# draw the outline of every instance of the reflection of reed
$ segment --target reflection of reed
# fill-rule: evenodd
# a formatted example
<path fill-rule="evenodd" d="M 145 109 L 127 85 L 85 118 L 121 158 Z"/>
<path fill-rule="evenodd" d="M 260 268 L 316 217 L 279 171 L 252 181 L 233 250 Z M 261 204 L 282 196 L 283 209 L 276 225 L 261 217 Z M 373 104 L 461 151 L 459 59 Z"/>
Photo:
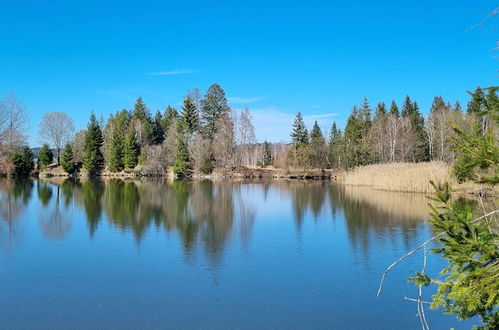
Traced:
<path fill-rule="evenodd" d="M 346 198 L 368 204 L 372 206 L 377 210 L 390 216 L 388 217 L 391 221 L 399 222 L 402 221 L 419 221 L 423 219 L 427 219 L 430 211 L 428 204 L 429 200 L 424 193 L 401 193 L 386 191 L 375 190 L 367 187 L 344 186 L 345 196 Z"/>

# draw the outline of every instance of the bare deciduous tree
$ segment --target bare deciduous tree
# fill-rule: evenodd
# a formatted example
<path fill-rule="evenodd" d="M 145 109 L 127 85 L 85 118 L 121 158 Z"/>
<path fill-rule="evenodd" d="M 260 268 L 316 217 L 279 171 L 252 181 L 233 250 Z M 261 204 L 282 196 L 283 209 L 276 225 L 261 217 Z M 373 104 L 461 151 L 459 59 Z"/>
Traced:
<path fill-rule="evenodd" d="M 4 155 L 8 157 L 17 149 L 24 144 L 25 144 L 26 140 L 25 132 L 27 131 L 28 115 L 25 106 L 12 92 L 8 92 L 4 100 L 0 100 L 0 152 Z"/>
<path fill-rule="evenodd" d="M 240 161 L 241 165 L 250 166 L 256 166 L 256 159 L 253 152 L 256 139 L 255 130 L 254 126 L 252 122 L 252 117 L 250 112 L 248 108 L 246 107 L 239 116 L 237 123 L 237 140 L 239 147 Z"/>
<path fill-rule="evenodd" d="M 73 138 L 74 134 L 74 127 L 73 120 L 66 113 L 62 112 L 55 111 L 44 114 L 41 122 L 39 128 L 39 134 L 41 139 L 45 142 L 49 143 L 56 149 L 57 153 L 57 164 L 60 165 L 60 151 L 65 144 L 69 142 Z"/>

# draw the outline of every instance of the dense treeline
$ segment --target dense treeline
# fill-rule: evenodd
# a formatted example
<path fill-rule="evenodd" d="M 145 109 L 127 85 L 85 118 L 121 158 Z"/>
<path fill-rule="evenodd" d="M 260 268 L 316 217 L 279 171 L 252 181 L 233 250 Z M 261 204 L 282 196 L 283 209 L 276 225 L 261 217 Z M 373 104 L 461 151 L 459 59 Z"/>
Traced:
<path fill-rule="evenodd" d="M 381 101 L 373 108 L 366 97 L 359 106 L 354 106 L 343 131 L 333 122 L 329 131 L 325 133 L 316 121 L 309 133 L 301 113 L 297 114 L 290 133 L 291 143 L 257 143 L 250 110 L 246 108 L 238 113 L 232 110 L 221 87 L 215 83 L 209 87 L 204 96 L 196 89 L 186 94 L 180 109 L 169 106 L 153 115 L 140 96 L 131 110 L 124 109 L 111 115 L 105 120 L 92 113 L 86 129 L 75 133 L 71 119 L 66 113 L 54 112 L 45 114 L 40 125 L 40 136 L 45 144 L 37 153 L 37 170 L 43 170 L 51 165 L 55 159 L 67 173 L 73 174 L 83 169 L 91 175 L 98 175 L 104 172 L 138 172 L 148 175 L 165 175 L 171 167 L 178 177 L 189 176 L 193 173 L 210 173 L 214 171 L 229 171 L 240 166 L 273 166 L 281 168 L 350 168 L 365 164 L 396 162 L 415 162 L 438 160 L 450 163 L 457 158 L 450 144 L 455 135 L 451 122 L 469 132 L 475 126 L 482 133 L 492 130 L 497 136 L 497 129 L 486 116 L 479 116 L 488 100 L 497 99 L 496 89 L 475 89 L 465 113 L 458 102 L 452 105 L 440 96 L 434 98 L 428 116 L 424 118 L 417 103 L 407 95 L 399 107 L 394 100 L 388 105 Z M 24 106 L 11 93 L 0 104 L 1 124 L 1 172 L 23 174 L 31 172 L 33 168 L 26 165 L 31 163 L 34 156 L 22 148 L 26 143 L 26 138 L 23 134 L 27 116 Z"/>

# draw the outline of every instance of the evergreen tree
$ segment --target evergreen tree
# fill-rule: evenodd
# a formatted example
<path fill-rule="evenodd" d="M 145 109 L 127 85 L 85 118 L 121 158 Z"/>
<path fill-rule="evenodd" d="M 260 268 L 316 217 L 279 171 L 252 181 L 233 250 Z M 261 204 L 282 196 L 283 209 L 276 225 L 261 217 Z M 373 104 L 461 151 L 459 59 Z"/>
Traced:
<path fill-rule="evenodd" d="M 164 141 L 165 137 L 165 132 L 163 129 L 163 117 L 160 111 L 158 110 L 155 115 L 153 124 L 152 143 L 157 145 L 162 143 Z"/>
<path fill-rule="evenodd" d="M 151 117 L 151 113 L 140 96 L 134 105 L 134 109 L 132 113 L 132 120 L 140 122 L 140 129 L 137 133 L 139 138 L 139 143 L 143 146 L 149 144 L 153 142 L 153 121 Z"/>
<path fill-rule="evenodd" d="M 133 169 L 137 165 L 140 152 L 140 147 L 137 139 L 135 130 L 132 126 L 129 130 L 125 140 L 124 147 L 124 166 L 129 169 Z"/>
<path fill-rule="evenodd" d="M 73 174 L 76 168 L 74 161 L 74 158 L 73 149 L 70 143 L 67 143 L 62 152 L 61 157 L 61 165 L 65 172 L 69 174 Z"/>
<path fill-rule="evenodd" d="M 371 159 L 369 151 L 367 138 L 368 136 L 368 131 L 371 125 L 369 112 L 368 107 L 369 109 L 368 103 L 364 101 L 361 109 L 356 106 L 354 106 L 351 114 L 348 119 L 344 134 L 345 144 L 344 165 L 349 168 L 361 165 L 366 165 L 370 163 Z"/>
<path fill-rule="evenodd" d="M 188 95 L 184 100 L 182 108 L 182 123 L 184 126 L 186 134 L 190 137 L 198 130 L 199 124 L 199 118 L 198 114 L 197 109 L 192 99 Z"/>
<path fill-rule="evenodd" d="M 375 112 L 374 121 L 378 121 L 385 117 L 386 115 L 386 106 L 384 102 L 379 102 L 376 107 Z"/>
<path fill-rule="evenodd" d="M 328 152 L 329 154 L 329 160 L 331 167 L 336 168 L 341 167 L 342 145 L 342 134 L 341 130 L 337 128 L 336 122 L 333 122 L 331 129 L 330 135 Z"/>
<path fill-rule="evenodd" d="M 27 145 L 20 150 L 12 154 L 11 160 L 15 167 L 15 174 L 18 176 L 29 176 L 34 168 L 33 154 L 31 150 Z"/>
<path fill-rule="evenodd" d="M 266 141 L 264 141 L 263 146 L 263 162 L 262 162 L 264 167 L 272 165 L 273 160 L 272 159 L 272 154 L 270 146 L 270 143 Z"/>
<path fill-rule="evenodd" d="M 485 93 L 483 89 L 479 87 L 477 87 L 475 91 L 471 94 L 472 96 L 471 100 L 468 102 L 467 107 L 467 113 L 470 114 L 478 114 L 485 110 L 486 105 L 485 104 L 484 99 L 485 101 Z"/>
<path fill-rule="evenodd" d="M 44 144 L 40 149 L 38 153 L 38 160 L 39 168 L 43 168 L 53 163 L 53 154 L 48 144 Z"/>
<path fill-rule="evenodd" d="M 161 122 L 162 129 L 165 135 L 165 137 L 167 133 L 171 124 L 173 123 L 175 119 L 179 117 L 177 110 L 170 106 L 169 105 L 166 109 L 162 119 L 162 124 Z"/>
<path fill-rule="evenodd" d="M 359 113 L 359 118 L 363 123 L 364 128 L 366 129 L 370 128 L 371 124 L 371 111 L 372 113 L 368 99 L 365 97 L 362 102 L 362 104 Z"/>
<path fill-rule="evenodd" d="M 304 144 L 308 144 L 308 131 L 306 127 L 302 116 L 300 112 L 298 112 L 294 121 L 293 125 L 293 129 L 290 135 L 292 139 L 292 143 L 296 146 L 297 145 Z"/>
<path fill-rule="evenodd" d="M 395 101 L 393 99 L 390 106 L 389 114 L 394 116 L 398 118 L 400 115 L 398 107 Z"/>
<path fill-rule="evenodd" d="M 85 135 L 85 138 L 83 150 L 84 155 L 83 158 L 83 166 L 88 172 L 90 176 L 94 176 L 99 174 L 103 167 L 104 163 L 104 158 L 102 153 L 101 148 L 103 144 L 103 137 L 102 133 L 101 128 L 93 112 L 92 111 Z"/>
<path fill-rule="evenodd" d="M 462 109 L 461 105 L 459 101 L 456 101 L 453 109 L 454 109 L 455 112 L 462 113 Z"/>
<path fill-rule="evenodd" d="M 209 87 L 205 96 L 201 101 L 201 117 L 203 124 L 203 132 L 205 137 L 212 141 L 215 135 L 216 131 L 216 124 L 219 119 L 224 115 L 229 115 L 230 109 L 226 98 L 225 93 L 221 87 L 216 83 L 214 83 Z"/>
<path fill-rule="evenodd" d="M 124 166 L 124 148 L 123 133 L 119 130 L 115 129 L 112 136 L 110 149 L 109 154 L 109 158 L 108 169 L 112 172 L 119 172 L 123 170 Z"/>
<path fill-rule="evenodd" d="M 327 147 L 325 139 L 319 126 L 316 120 L 310 134 L 310 145 L 313 151 L 312 163 L 311 165 L 317 168 L 324 168 L 326 164 L 327 151 Z"/>
<path fill-rule="evenodd" d="M 414 150 L 412 157 L 412 162 L 429 161 L 429 150 L 428 141 L 426 133 L 424 129 L 424 118 L 420 112 L 418 106 L 416 102 L 412 102 L 409 96 L 406 96 L 403 107 L 402 112 L 402 117 L 408 118 L 410 126 L 414 133 L 416 139 L 413 146 Z M 440 100 L 437 100 L 437 106 L 440 101 Z M 441 100 L 444 106 L 443 100 Z"/>
<path fill-rule="evenodd" d="M 184 123 L 178 122 L 174 124 L 176 125 L 175 134 L 174 156 L 173 167 L 173 171 L 176 176 L 181 177 L 186 176 L 189 168 L 189 152 L 187 146 L 186 126 L 184 126 Z"/>

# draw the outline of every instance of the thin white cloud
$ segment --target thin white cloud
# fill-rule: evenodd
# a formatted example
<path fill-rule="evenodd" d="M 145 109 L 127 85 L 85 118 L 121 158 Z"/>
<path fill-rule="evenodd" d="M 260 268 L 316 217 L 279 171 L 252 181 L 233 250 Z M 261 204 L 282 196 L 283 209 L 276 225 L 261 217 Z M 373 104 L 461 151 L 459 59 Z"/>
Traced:
<path fill-rule="evenodd" d="M 310 120 L 316 119 L 327 118 L 338 116 L 338 113 L 327 113 L 325 114 L 317 114 L 307 115 L 303 116 L 305 120 L 309 119 Z"/>
<path fill-rule="evenodd" d="M 236 104 L 248 104 L 257 102 L 263 100 L 263 98 L 261 97 L 229 97 L 228 99 L 229 103 Z"/>
<path fill-rule="evenodd" d="M 165 76 L 180 75 L 197 73 L 200 72 L 196 70 L 184 69 L 179 69 L 177 70 L 163 71 L 155 72 L 151 72 L 147 73 L 147 75 L 160 76 Z"/>

